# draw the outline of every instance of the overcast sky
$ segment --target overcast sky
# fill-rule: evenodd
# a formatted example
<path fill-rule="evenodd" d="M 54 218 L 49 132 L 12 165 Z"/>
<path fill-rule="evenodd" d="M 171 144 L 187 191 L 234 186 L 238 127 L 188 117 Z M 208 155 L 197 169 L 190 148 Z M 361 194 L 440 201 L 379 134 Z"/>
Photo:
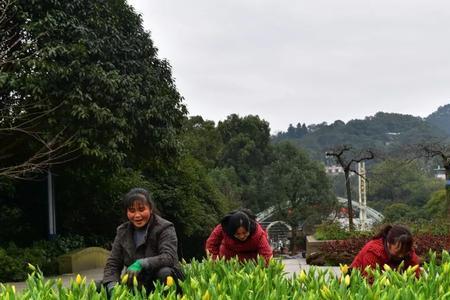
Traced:
<path fill-rule="evenodd" d="M 402 113 L 425 117 L 442 105 L 450 103 L 450 1 L 386 0 L 367 1 L 363 0 L 221 0 L 128 0 L 144 19 L 144 27 L 149 30 L 161 57 L 171 62 L 177 87 L 184 98 L 190 115 L 199 115 L 216 122 L 233 113 L 241 115 L 256 114 L 270 123 L 272 132 L 286 130 L 289 124 L 346 121 L 363 118 L 379 111 Z"/>

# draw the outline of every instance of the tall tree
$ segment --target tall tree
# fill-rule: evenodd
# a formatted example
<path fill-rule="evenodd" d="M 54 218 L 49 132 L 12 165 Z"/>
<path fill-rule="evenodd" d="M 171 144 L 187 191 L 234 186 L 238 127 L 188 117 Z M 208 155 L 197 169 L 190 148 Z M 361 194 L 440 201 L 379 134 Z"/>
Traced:
<path fill-rule="evenodd" d="M 62 138 L 62 131 L 50 135 L 39 129 L 49 115 L 59 108 L 58 106 L 47 109 L 27 103 L 25 99 L 13 89 L 9 88 L 14 77 L 9 75 L 17 71 L 15 66 L 19 63 L 26 64 L 39 53 L 36 47 L 35 40 L 31 39 L 25 28 L 18 26 L 17 22 L 21 12 L 15 0 L 1 0 L 0 5 L 0 127 L 0 177 L 21 178 L 36 172 L 45 170 L 55 163 L 59 164 L 73 157 L 70 147 L 71 137 Z"/>
<path fill-rule="evenodd" d="M 288 142 L 278 144 L 274 146 L 274 152 L 275 160 L 267 166 L 264 175 L 264 193 L 267 203 L 276 206 L 278 216 L 293 228 L 292 235 L 292 247 L 296 241 L 296 235 L 300 222 L 308 220 L 308 222 L 317 223 L 322 219 L 330 214 L 336 204 L 336 200 L 330 183 L 321 164 L 311 160 L 304 152 Z"/>
<path fill-rule="evenodd" d="M 106 160 L 115 165 L 121 165 L 125 160 L 139 160 L 142 156 L 150 160 L 167 160 L 174 156 L 178 148 L 177 136 L 186 110 L 176 89 L 171 74 L 170 65 L 157 57 L 157 52 L 148 33 L 144 31 L 141 19 L 125 1 L 89 1 L 85 0 L 65 1 L 36 1 L 16 0 L 14 22 L 20 45 L 32 44 L 36 50 L 26 61 L 12 60 L 2 75 L 2 102 L 14 103 L 22 108 L 50 111 L 39 130 L 52 136 L 62 132 L 63 137 L 74 137 L 73 144 L 82 154 Z"/>
<path fill-rule="evenodd" d="M 271 160 L 270 132 L 269 123 L 256 116 L 248 115 L 250 116 L 240 117 L 236 114 L 232 114 L 218 124 L 218 130 L 222 139 L 223 145 L 219 160 L 219 166 L 226 168 L 232 167 L 238 175 L 243 190 L 242 195 L 242 205 L 255 211 L 259 211 L 265 208 L 260 200 L 259 191 L 261 188 L 261 173 L 263 169 Z"/>
<path fill-rule="evenodd" d="M 450 145 L 442 142 L 431 142 L 429 143 L 418 144 L 418 148 L 423 154 L 427 158 L 432 158 L 437 157 L 441 162 L 445 170 L 446 186 L 445 185 L 446 191 L 446 208 L 447 216 L 450 217 Z"/>
<path fill-rule="evenodd" d="M 156 185 L 153 180 L 160 177 L 168 179 L 167 170 L 179 166 L 181 148 L 179 137 L 187 111 L 175 86 L 169 63 L 159 58 L 149 33 L 144 30 L 140 16 L 123 0 L 85 0 L 63 1 L 41 0 L 32 1 L 15 0 L 8 24 L 13 24 L 7 35 L 16 38 L 13 49 L 20 49 L 19 54 L 25 53 L 26 59 L 16 59 L 7 49 L 7 59 L 0 72 L 0 104 L 11 121 L 24 116 L 20 124 L 31 120 L 37 112 L 46 112 L 33 129 L 48 142 L 56 135 L 63 140 L 70 139 L 72 149 L 76 149 L 78 159 L 64 166 L 56 167 L 56 205 L 60 222 L 65 222 L 65 228 L 74 229 L 65 217 L 71 214 L 83 217 L 73 222 L 86 222 L 82 225 L 94 231 L 99 227 L 89 226 L 101 221 L 112 231 L 117 222 L 111 211 L 128 187 L 139 184 L 164 188 L 164 184 Z M 7 201 L 23 208 L 25 222 L 42 222 L 27 209 L 27 195 L 35 199 L 42 195 L 29 186 L 17 186 L 15 195 L 10 196 Z M 8 149 L 8 154 L 18 155 L 20 148 Z M 18 137 L 16 132 L 10 139 Z"/>
<path fill-rule="evenodd" d="M 374 154 L 372 150 L 355 150 L 352 146 L 348 145 L 339 145 L 330 150 L 326 152 L 326 156 L 333 157 L 336 161 L 342 168 L 344 172 L 345 178 L 346 188 L 348 213 L 349 221 L 349 228 L 351 232 L 354 228 L 353 217 L 354 217 L 353 212 L 351 191 L 350 178 L 350 173 L 354 173 L 359 175 L 356 169 L 356 165 L 360 162 L 370 160 L 374 158 Z"/>

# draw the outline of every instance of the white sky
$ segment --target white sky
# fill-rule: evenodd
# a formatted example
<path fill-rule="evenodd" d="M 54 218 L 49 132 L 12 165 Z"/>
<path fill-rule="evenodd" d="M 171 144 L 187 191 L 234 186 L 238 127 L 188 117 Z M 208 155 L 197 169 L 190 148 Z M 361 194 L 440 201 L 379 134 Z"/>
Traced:
<path fill-rule="evenodd" d="M 199 115 L 216 122 L 233 113 L 243 116 L 249 114 L 258 115 L 270 123 L 272 132 L 287 129 L 289 123 L 331 123 L 338 119 L 345 121 L 363 118 L 379 111 L 402 113 L 425 117 L 442 105 L 450 103 L 450 0 L 373 0 L 289 0 L 128 0 L 144 19 L 144 27 L 149 30 L 161 57 L 171 62 L 177 87 L 184 98 L 190 115 Z"/>

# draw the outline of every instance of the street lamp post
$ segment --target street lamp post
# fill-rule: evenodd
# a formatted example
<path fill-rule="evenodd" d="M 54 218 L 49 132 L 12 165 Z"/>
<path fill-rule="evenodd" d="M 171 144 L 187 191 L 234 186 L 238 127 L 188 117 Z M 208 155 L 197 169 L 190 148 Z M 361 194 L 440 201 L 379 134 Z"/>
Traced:
<path fill-rule="evenodd" d="M 53 182 L 52 173 L 49 167 L 48 172 L 47 180 L 48 202 L 48 222 L 49 226 L 48 229 L 49 229 L 48 233 L 49 239 L 52 239 L 56 237 L 56 228 L 55 207 L 54 193 Z"/>

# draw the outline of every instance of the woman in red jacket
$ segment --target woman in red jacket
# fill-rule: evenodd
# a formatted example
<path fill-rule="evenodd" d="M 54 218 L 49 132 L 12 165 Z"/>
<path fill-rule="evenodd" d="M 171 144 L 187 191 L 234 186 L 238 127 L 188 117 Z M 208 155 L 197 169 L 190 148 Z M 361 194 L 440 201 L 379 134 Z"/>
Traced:
<path fill-rule="evenodd" d="M 255 260 L 259 254 L 268 262 L 272 256 L 272 250 L 268 241 L 267 234 L 261 226 L 256 222 L 255 217 L 247 210 L 238 210 L 230 213 L 223 218 L 220 224 L 215 227 L 206 242 L 206 251 L 213 259 L 222 258 L 229 259 L 237 256 L 240 261 L 251 259 Z"/>
<path fill-rule="evenodd" d="M 350 267 L 353 268 L 358 268 L 365 277 L 368 274 L 364 271 L 367 266 L 374 268 L 378 265 L 382 268 L 385 264 L 389 266 L 393 269 L 397 269 L 402 261 L 404 261 L 404 268 L 411 266 L 419 265 L 420 261 L 413 248 L 413 238 L 411 232 L 405 227 L 398 225 L 387 225 L 362 248 L 353 261 Z M 418 266 L 416 268 L 416 276 L 419 277 L 421 273 Z"/>

